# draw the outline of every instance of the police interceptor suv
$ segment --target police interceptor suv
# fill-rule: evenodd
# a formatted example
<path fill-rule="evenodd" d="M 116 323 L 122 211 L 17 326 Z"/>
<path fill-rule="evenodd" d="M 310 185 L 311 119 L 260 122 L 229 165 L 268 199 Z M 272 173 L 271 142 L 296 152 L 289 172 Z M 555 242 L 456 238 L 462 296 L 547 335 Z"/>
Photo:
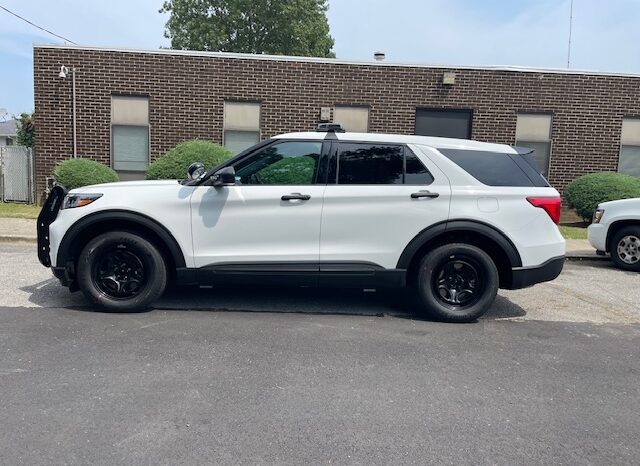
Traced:
<path fill-rule="evenodd" d="M 147 308 L 157 300 L 171 281 L 178 285 L 256 284 L 372 288 L 407 288 L 416 294 L 418 310 L 443 321 L 471 321 L 489 310 L 499 288 L 516 289 L 557 278 L 564 264 L 565 242 L 558 229 L 561 202 L 559 195 L 538 172 L 530 150 L 474 141 L 415 136 L 346 133 L 330 125 L 322 131 L 280 135 L 264 141 L 207 172 L 200 164 L 191 165 L 188 180 L 134 181 L 89 186 L 67 192 L 62 186 L 53 189 L 38 220 L 39 259 L 71 290 L 80 289 L 91 303 L 110 311 L 129 311 Z"/>

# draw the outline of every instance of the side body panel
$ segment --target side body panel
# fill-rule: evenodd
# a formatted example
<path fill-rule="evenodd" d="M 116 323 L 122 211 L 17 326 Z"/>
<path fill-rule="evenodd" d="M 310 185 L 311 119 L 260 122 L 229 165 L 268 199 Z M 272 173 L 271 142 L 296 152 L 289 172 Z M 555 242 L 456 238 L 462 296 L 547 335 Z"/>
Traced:
<path fill-rule="evenodd" d="M 558 197 L 559 193 L 552 187 L 513 187 L 485 186 L 436 150 L 425 146 L 420 146 L 423 152 L 428 155 L 434 163 L 446 171 L 452 182 L 452 198 L 449 221 L 468 220 L 481 222 L 489 225 L 501 232 L 516 246 L 522 261 L 522 267 L 534 267 L 565 254 L 565 241 L 555 223 L 543 209 L 535 207 L 527 201 L 527 197 Z"/>
<path fill-rule="evenodd" d="M 270 185 L 244 186 L 226 186 L 218 188 L 203 186 L 197 187 L 191 200 L 194 259 L 194 267 L 202 267 L 224 263 L 299 262 L 319 262 L 320 219 L 325 185 L 278 186 Z M 308 200 L 284 200 L 280 198 L 293 193 L 298 193 L 311 196 Z"/>
<path fill-rule="evenodd" d="M 194 263 L 191 230 L 190 198 L 195 188 L 181 185 L 175 180 L 112 183 L 108 184 L 91 186 L 73 190 L 72 193 L 103 193 L 102 197 L 87 206 L 78 208 L 61 210 L 56 219 L 49 227 L 50 239 L 50 257 L 52 267 L 65 265 L 57 263 L 58 249 L 63 238 L 71 226 L 81 219 L 95 213 L 107 210 L 121 210 L 144 215 L 154 220 L 165 228 L 171 234 L 178 244 L 184 256 L 187 267 L 193 267 Z"/>
<path fill-rule="evenodd" d="M 394 269 L 403 250 L 412 239 L 428 226 L 448 220 L 451 190 L 447 176 L 419 151 L 410 145 L 410 147 L 434 177 L 434 182 L 425 186 L 407 185 L 348 185 L 328 184 L 325 192 L 321 228 L 320 251 L 320 262 L 370 262 L 388 269 Z M 427 190 L 438 194 L 438 198 L 411 198 L 412 194 L 423 190 Z"/>

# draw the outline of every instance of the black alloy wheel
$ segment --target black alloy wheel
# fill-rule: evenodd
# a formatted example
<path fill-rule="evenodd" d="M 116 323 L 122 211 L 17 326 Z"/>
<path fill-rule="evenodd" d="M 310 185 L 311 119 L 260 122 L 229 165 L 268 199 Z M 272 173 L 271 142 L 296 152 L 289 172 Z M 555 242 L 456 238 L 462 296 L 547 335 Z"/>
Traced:
<path fill-rule="evenodd" d="M 123 231 L 111 231 L 98 236 L 89 241 L 80 254 L 77 263 L 77 282 L 80 289 L 89 301 L 100 308 L 109 311 L 120 312 L 139 311 L 149 308 L 162 294 L 166 288 L 168 276 L 166 264 L 157 246 L 139 234 Z"/>

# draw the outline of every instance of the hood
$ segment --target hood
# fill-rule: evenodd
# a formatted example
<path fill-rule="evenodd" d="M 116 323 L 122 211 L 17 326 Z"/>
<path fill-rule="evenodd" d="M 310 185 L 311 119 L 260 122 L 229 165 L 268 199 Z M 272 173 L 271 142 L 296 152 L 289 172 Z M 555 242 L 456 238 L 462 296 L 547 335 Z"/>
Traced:
<path fill-rule="evenodd" d="M 640 198 L 630 198 L 628 199 L 624 199 L 612 201 L 603 202 L 599 204 L 599 208 L 605 209 L 613 207 L 623 206 L 629 208 L 637 208 L 640 212 Z"/>
<path fill-rule="evenodd" d="M 92 185 L 74 189 L 69 192 L 74 193 L 85 193 L 115 189 L 140 188 L 144 187 L 165 186 L 175 186 L 179 184 L 179 180 L 137 180 L 135 181 L 128 181 L 107 183 Z"/>

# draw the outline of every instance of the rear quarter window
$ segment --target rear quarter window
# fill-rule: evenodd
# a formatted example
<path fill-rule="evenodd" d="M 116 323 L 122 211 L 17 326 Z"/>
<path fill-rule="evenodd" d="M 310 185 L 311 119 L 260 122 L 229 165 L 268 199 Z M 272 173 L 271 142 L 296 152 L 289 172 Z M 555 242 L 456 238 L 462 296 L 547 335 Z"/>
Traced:
<path fill-rule="evenodd" d="M 531 178 L 513 157 L 519 157 L 519 154 L 512 154 L 496 152 L 455 149 L 439 149 L 439 152 L 459 166 L 480 182 L 486 185 L 493 186 L 527 187 L 540 186 L 540 182 Z M 543 178 L 544 186 L 548 186 Z"/>

